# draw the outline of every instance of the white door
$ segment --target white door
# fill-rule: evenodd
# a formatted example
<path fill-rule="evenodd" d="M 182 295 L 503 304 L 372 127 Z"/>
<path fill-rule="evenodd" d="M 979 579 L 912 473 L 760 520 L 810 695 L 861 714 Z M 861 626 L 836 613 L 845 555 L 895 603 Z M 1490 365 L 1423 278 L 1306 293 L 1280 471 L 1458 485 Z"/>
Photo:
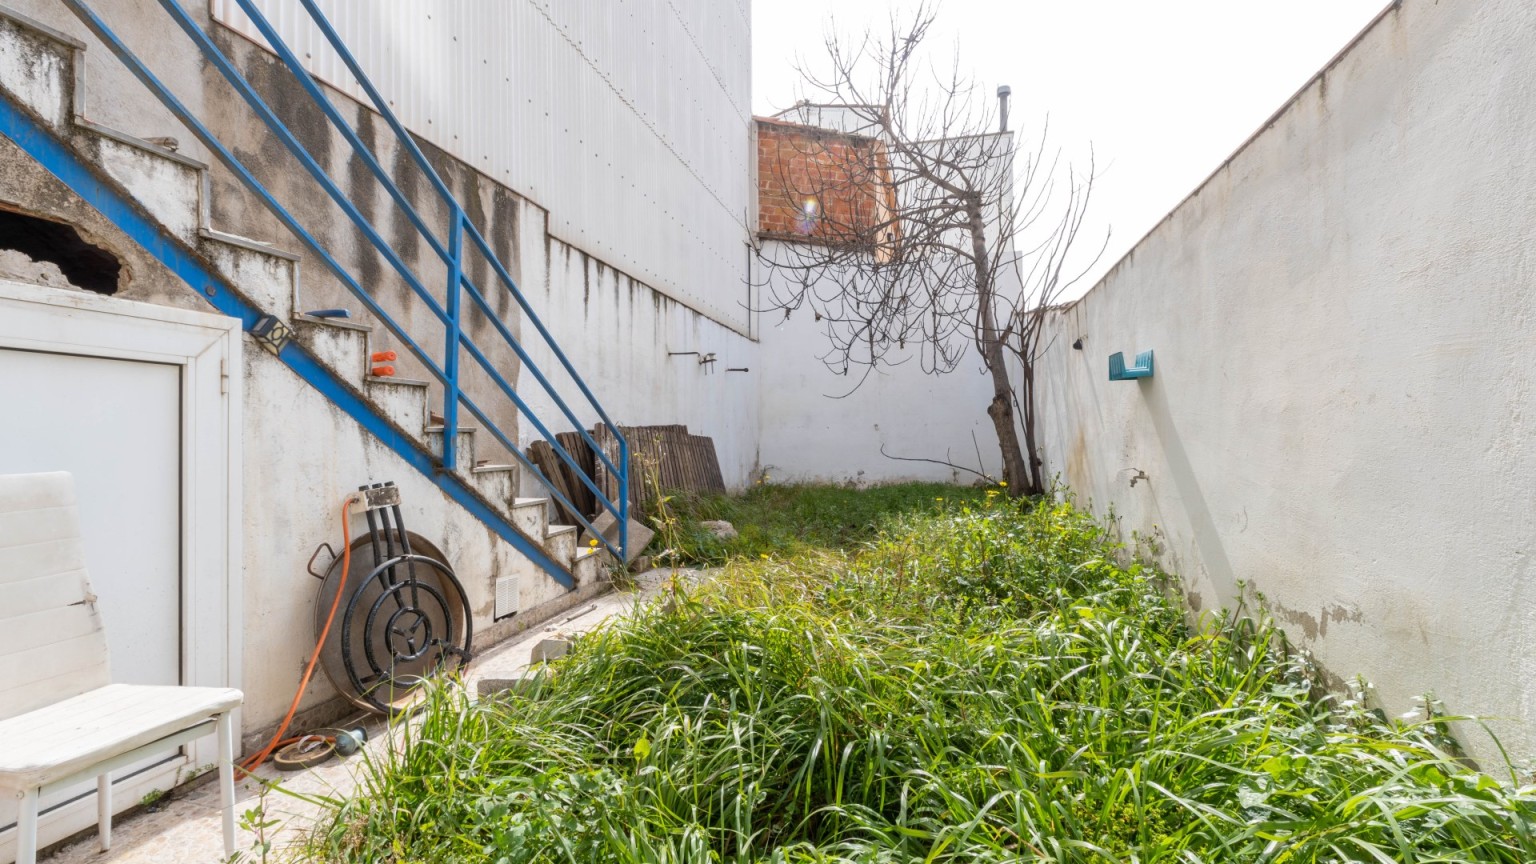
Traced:
<path fill-rule="evenodd" d="M 0 444 L 0 474 L 64 470 L 75 476 L 87 566 L 108 639 L 114 681 L 138 684 L 181 684 L 180 559 L 181 368 L 177 365 L 0 349 Z"/>
<path fill-rule="evenodd" d="M 63 470 L 74 474 L 81 519 L 86 563 L 106 631 L 113 680 L 129 684 L 182 684 L 181 466 L 181 365 L 0 348 L 0 474 Z M 174 772 L 186 759 L 168 753 L 113 773 L 119 783 L 147 771 Z M 94 782 L 62 791 L 42 802 L 45 809 L 93 791 Z M 0 803 L 0 829 L 13 822 L 17 812 L 13 802 Z"/>
<path fill-rule="evenodd" d="M 0 280 L 0 472 L 67 470 L 76 476 L 86 559 L 105 626 L 114 680 L 125 682 L 239 687 L 242 623 L 240 477 L 241 340 L 237 318 Z M 212 737 L 187 743 L 182 754 L 113 772 L 119 810 L 185 777 L 187 768 L 215 761 Z M 49 801 L 38 826 L 43 845 L 95 825 L 95 795 L 88 787 L 68 801 Z M 0 862 L 14 861 L 16 804 L 0 797 Z"/>

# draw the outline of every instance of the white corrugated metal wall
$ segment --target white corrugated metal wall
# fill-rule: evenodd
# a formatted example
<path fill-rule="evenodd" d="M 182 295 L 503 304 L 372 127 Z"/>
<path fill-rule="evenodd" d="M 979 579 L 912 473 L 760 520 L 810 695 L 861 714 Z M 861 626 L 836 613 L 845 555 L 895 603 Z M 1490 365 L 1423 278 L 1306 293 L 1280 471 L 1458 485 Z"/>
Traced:
<path fill-rule="evenodd" d="M 752 191 L 750 92 L 750 0 L 389 0 L 319 0 L 361 65 L 410 129 L 549 210 L 552 233 L 740 331 L 748 330 L 746 252 Z M 319 78 L 361 99 L 356 85 L 295 0 L 258 0 L 259 6 Z M 210 0 L 215 19 L 259 42 L 263 41 L 233 0 Z"/>

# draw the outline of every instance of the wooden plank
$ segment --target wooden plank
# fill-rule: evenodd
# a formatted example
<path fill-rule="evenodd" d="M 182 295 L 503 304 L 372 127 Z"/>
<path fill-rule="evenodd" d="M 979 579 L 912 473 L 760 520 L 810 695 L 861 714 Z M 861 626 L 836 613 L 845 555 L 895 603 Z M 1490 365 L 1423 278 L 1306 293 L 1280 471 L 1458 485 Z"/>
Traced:
<path fill-rule="evenodd" d="M 696 440 L 700 457 L 702 474 L 701 485 L 705 488 L 718 494 L 723 494 L 726 490 L 723 475 L 712 439 L 704 436 L 696 436 Z"/>
<path fill-rule="evenodd" d="M 724 493 L 725 488 L 712 438 L 691 434 L 685 425 L 668 425 L 618 428 L 630 445 L 630 498 L 633 507 L 647 506 L 653 493 L 646 478 L 653 471 L 665 492 Z M 560 433 L 556 438 L 577 461 L 605 496 L 617 504 L 619 497 L 618 478 L 577 433 Z M 576 475 L 567 466 L 558 471 L 562 490 L 590 516 L 596 515 L 600 508 L 595 498 Z M 620 456 L 619 441 L 613 430 L 600 423 L 588 432 L 601 452 L 617 467 Z M 564 465 L 545 445 L 543 454 L 534 459 L 542 470 L 546 465 L 540 458 Z"/>
<path fill-rule="evenodd" d="M 590 479 L 594 477 L 595 457 L 580 433 L 575 432 L 557 433 L 556 440 L 576 463 L 578 467 L 573 468 L 562 459 L 556 456 L 567 487 L 571 490 L 571 500 L 584 514 L 594 514 L 598 508 L 595 495 L 583 480 L 583 476 Z"/>
<path fill-rule="evenodd" d="M 554 489 L 573 503 L 572 493 L 560 465 L 561 461 L 547 441 L 537 441 L 532 443 L 528 449 L 529 457 L 550 482 Z M 555 502 L 561 521 L 573 525 L 575 514 L 555 497 L 551 496 Z M 533 538 L 540 541 L 544 538 Z"/>

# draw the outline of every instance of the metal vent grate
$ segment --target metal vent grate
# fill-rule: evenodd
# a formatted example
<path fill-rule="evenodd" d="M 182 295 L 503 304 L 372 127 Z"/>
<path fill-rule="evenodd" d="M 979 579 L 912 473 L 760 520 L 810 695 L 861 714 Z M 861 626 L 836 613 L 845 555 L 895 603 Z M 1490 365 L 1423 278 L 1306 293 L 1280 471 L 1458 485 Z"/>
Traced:
<path fill-rule="evenodd" d="M 520 590 L 520 580 L 515 576 L 497 578 L 494 582 L 494 608 L 493 615 L 494 619 L 499 620 L 516 614 L 519 610 Z"/>

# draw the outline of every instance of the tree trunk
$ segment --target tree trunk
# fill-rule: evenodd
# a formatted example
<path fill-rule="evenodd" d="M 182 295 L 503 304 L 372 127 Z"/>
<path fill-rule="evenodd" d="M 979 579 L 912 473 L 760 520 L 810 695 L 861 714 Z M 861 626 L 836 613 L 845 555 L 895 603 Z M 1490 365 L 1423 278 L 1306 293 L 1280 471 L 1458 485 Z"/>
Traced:
<path fill-rule="evenodd" d="M 1020 405 L 1024 415 L 1023 424 L 1024 439 L 1023 444 L 1029 470 L 1029 484 L 1028 494 L 1037 495 L 1046 491 L 1043 479 L 1043 461 L 1039 455 L 1040 449 L 1037 443 L 1037 434 L 1035 400 L 1035 386 L 1033 360 L 1026 358 L 1023 362 Z"/>
<path fill-rule="evenodd" d="M 1031 471 L 1022 451 L 1014 419 L 1012 390 L 1002 350 L 994 343 L 990 350 L 984 348 L 982 352 L 993 383 L 994 395 L 986 413 L 992 418 L 998 438 L 1003 464 L 1003 478 L 1007 484 L 1006 489 L 1010 496 L 1019 497 L 1034 493 L 1038 483 L 1032 480 Z"/>
<path fill-rule="evenodd" d="M 1012 498 L 1031 494 L 1031 474 L 1022 452 L 1014 420 L 1012 387 L 1006 365 L 1002 339 L 998 331 L 994 307 L 994 284 L 991 271 L 987 264 L 990 260 L 986 246 L 984 220 L 979 196 L 973 196 L 966 207 L 972 244 L 972 263 L 975 269 L 978 307 L 978 347 L 993 384 L 994 396 L 986 412 L 992 418 L 999 442 L 1006 490 Z"/>

